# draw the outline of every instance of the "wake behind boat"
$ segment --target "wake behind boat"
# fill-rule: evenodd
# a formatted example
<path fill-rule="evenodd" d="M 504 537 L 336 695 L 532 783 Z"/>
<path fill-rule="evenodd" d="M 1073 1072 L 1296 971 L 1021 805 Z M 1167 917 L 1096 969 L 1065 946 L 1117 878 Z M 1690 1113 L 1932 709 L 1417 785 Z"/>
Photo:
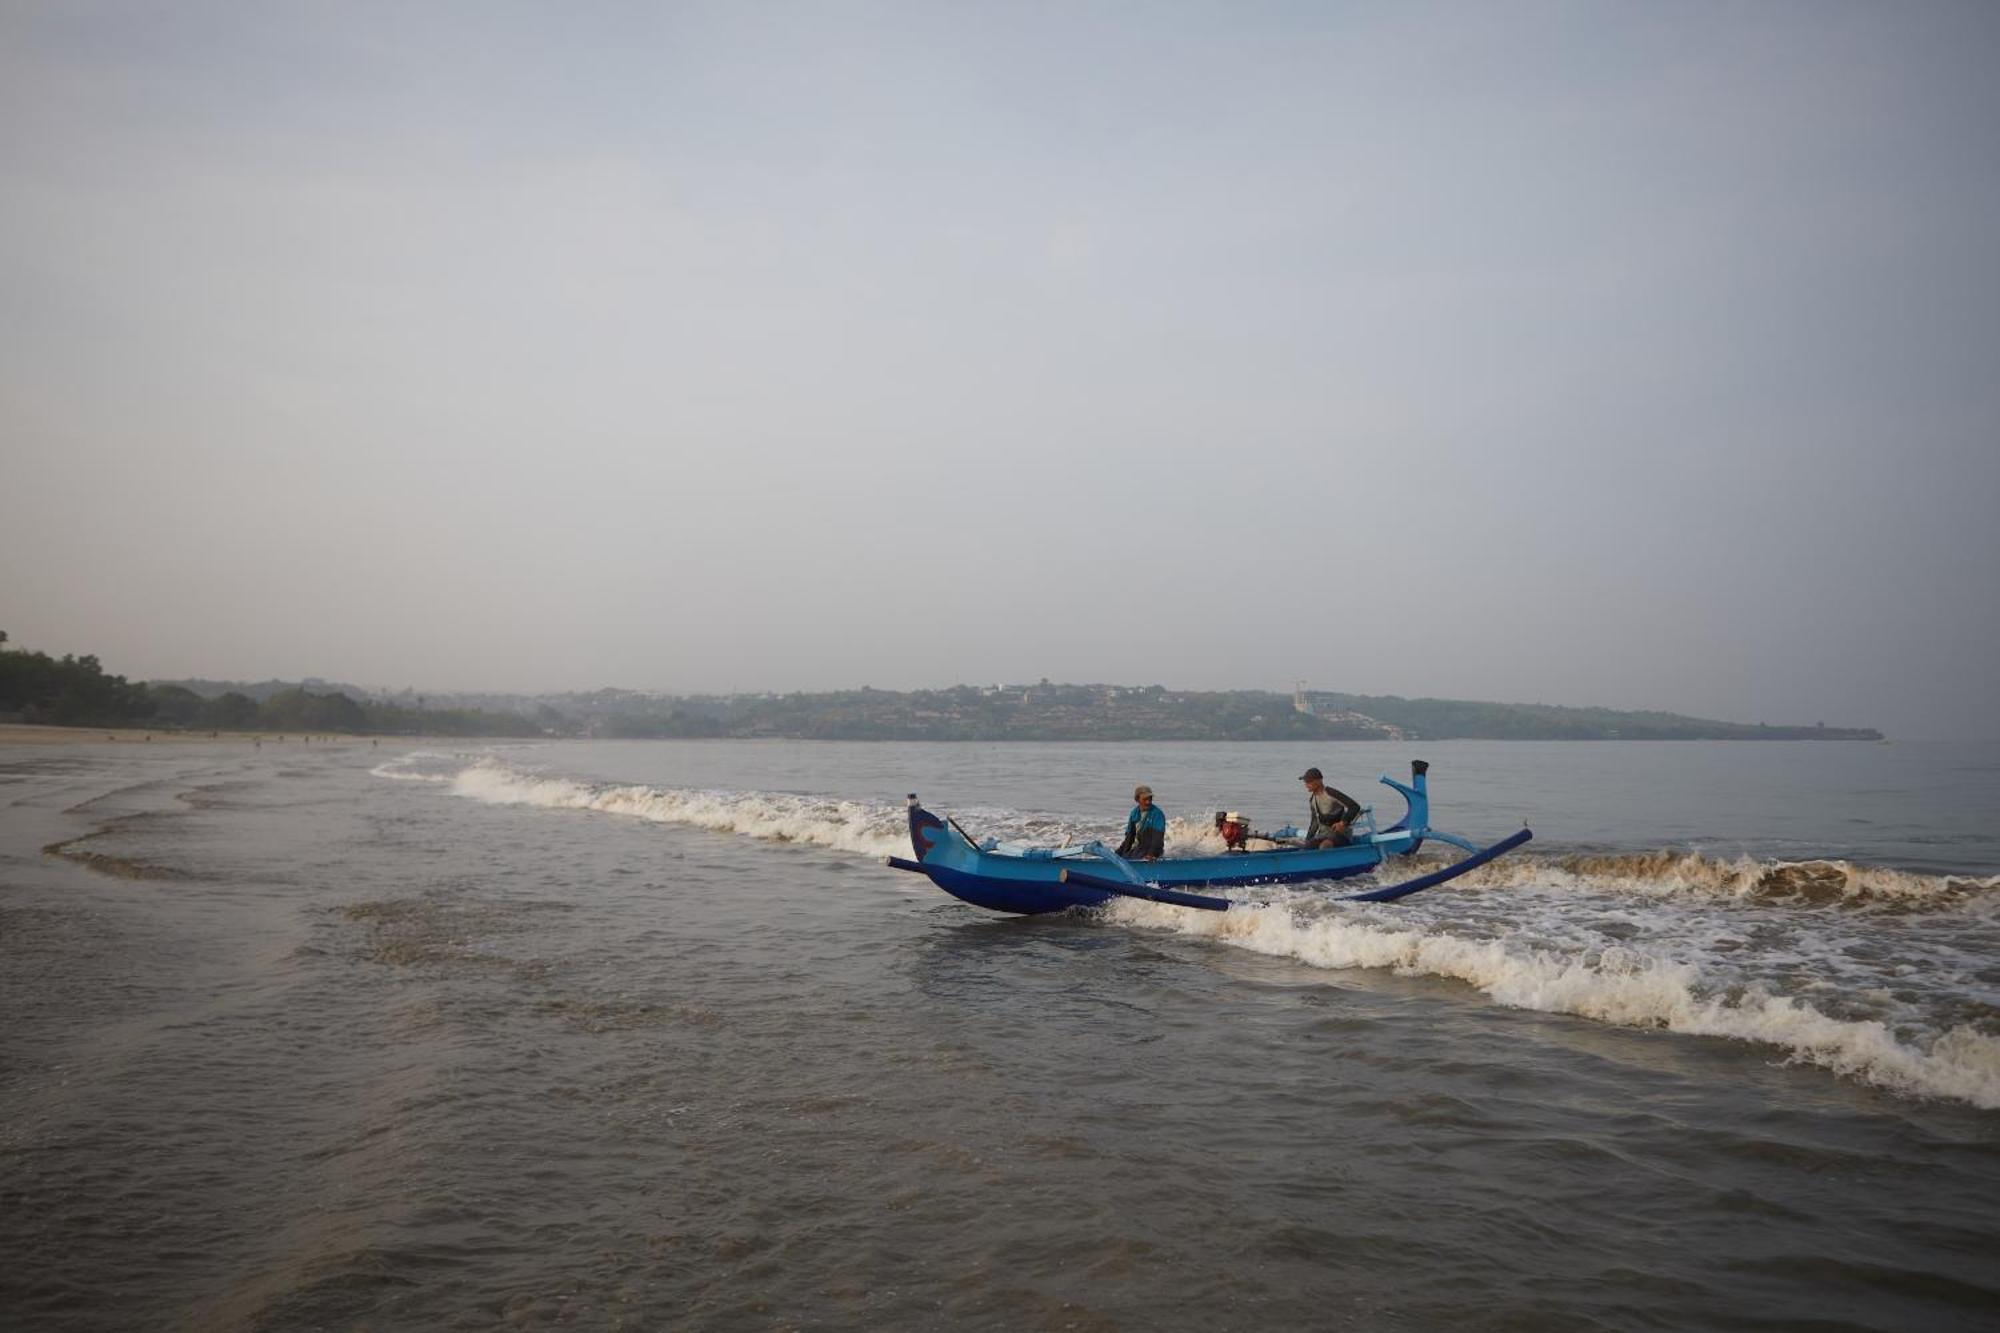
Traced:
<path fill-rule="evenodd" d="M 916 861 L 890 856 L 885 862 L 894 868 L 926 874 L 940 889 L 974 905 L 1001 912 L 1035 914 L 1102 905 L 1116 897 L 1129 897 L 1207 910 L 1227 910 L 1232 900 L 1189 891 L 1202 888 L 1343 879 L 1376 871 L 1392 857 L 1408 858 L 1430 838 L 1464 850 L 1469 856 L 1444 868 L 1401 883 L 1345 897 L 1355 901 L 1388 901 L 1444 883 L 1515 849 L 1533 836 L 1527 827 L 1485 848 L 1429 826 L 1427 763 L 1414 760 L 1409 786 L 1385 775 L 1379 780 L 1405 797 L 1406 816 L 1388 829 L 1376 830 L 1372 812 L 1365 812 L 1350 843 L 1334 848 L 1289 847 L 1143 862 L 1130 861 L 1098 842 L 1051 848 L 974 839 L 954 822 L 924 810 L 913 792 L 908 798 L 909 824 Z"/>

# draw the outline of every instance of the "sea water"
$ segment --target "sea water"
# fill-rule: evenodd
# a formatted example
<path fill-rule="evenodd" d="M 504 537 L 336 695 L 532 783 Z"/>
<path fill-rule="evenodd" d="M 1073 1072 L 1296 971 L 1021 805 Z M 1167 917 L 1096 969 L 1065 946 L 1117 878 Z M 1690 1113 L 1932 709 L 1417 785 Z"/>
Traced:
<path fill-rule="evenodd" d="M 288 743 L 0 748 L 0 1327 L 1082 1327 L 1087 1328 L 1988 1327 L 2000 1300 L 2000 746 L 1830 743 L 1116 745 L 691 742 L 373 745 Z M 1529 823 L 1535 842 L 1458 882 L 1391 904 L 1338 903 L 1326 887 L 1241 888 L 1223 915 L 1131 902 L 1097 914 L 1005 919 L 959 903 L 880 859 L 908 852 L 905 792 L 980 834 L 1043 842 L 1116 837 L 1135 782 L 1152 784 L 1171 817 L 1169 852 L 1213 851 L 1213 812 L 1242 809 L 1262 828 L 1303 820 L 1305 765 L 1394 821 L 1411 758 L 1429 759 L 1435 825 L 1484 843 Z"/>

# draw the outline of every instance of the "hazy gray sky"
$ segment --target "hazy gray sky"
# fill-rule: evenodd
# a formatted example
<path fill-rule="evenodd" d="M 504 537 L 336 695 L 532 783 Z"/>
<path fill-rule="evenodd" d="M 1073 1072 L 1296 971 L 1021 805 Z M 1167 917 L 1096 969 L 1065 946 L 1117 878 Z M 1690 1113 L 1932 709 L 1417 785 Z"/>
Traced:
<path fill-rule="evenodd" d="M 50 4 L 0 3 L 0 624 L 20 646 L 90 653 L 132 677 L 312 675 L 432 689 L 899 687 L 1038 678 L 1331 689 L 1669 709 L 1750 721 L 1877 724 L 1903 735 L 2000 734 L 2000 5 L 1974 4 L 365 4 Z"/>

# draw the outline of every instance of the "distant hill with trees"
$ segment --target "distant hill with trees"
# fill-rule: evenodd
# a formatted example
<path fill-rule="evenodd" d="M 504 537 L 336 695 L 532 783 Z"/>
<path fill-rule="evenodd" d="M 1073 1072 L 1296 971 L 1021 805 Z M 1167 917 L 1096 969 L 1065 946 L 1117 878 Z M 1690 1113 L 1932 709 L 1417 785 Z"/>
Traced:
<path fill-rule="evenodd" d="M 357 698 L 340 689 L 316 693 L 298 685 L 277 685 L 254 696 L 244 689 L 223 687 L 207 693 L 180 683 L 139 684 L 105 671 L 95 655 L 52 657 L 43 653 L 7 649 L 7 635 L 0 631 L 0 721 L 88 727 L 142 726 L 166 729 L 524 737 L 544 734 L 534 721 L 513 713 L 462 709 L 422 710 Z"/>
<path fill-rule="evenodd" d="M 1690 739 L 1881 740 L 1882 734 L 1874 729 L 1727 722 L 1654 711 L 1632 711 L 1533 704 L 1484 703 L 1456 700 L 1311 692 L 1307 699 L 1316 710 L 1329 708 L 1366 714 L 1398 728 L 1410 737 L 1427 739 L 1680 740 Z"/>
<path fill-rule="evenodd" d="M 543 701 L 561 716 L 577 716 L 593 734 L 616 736 L 704 736 L 932 740 L 1229 740 L 1234 741 L 1420 739 L 1652 740 L 1685 739 L 1882 739 L 1876 730 L 1731 723 L 1665 713 L 1318 693 L 1306 696 L 1309 712 L 1296 708 L 1293 696 L 1266 691 L 1187 691 L 1148 686 L 1053 684 L 1045 680 L 1035 685 L 973 687 L 905 692 L 875 690 L 705 697 L 648 696 L 601 692 L 580 708 L 576 697 Z"/>
<path fill-rule="evenodd" d="M 913 691 L 875 690 L 682 696 L 611 689 L 541 696 L 443 694 L 379 691 L 321 681 L 241 683 L 201 679 L 138 684 L 105 672 L 97 658 L 10 650 L 0 632 L 0 721 L 185 729 L 493 737 L 726 738 L 1003 741 L 1333 741 L 1379 739 L 1660 740 L 1701 739 L 1880 740 L 1876 729 L 1724 722 L 1667 713 L 1314 692 L 1300 698 L 1268 691 L 1188 691 L 1146 686 L 1055 684 L 969 686 Z"/>

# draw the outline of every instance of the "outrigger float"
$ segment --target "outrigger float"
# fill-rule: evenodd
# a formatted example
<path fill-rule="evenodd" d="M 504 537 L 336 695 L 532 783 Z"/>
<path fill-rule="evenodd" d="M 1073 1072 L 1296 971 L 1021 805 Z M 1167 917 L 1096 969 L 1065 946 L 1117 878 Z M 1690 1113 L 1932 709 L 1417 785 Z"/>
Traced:
<path fill-rule="evenodd" d="M 1379 781 L 1403 795 L 1408 809 L 1402 821 L 1377 831 L 1371 809 L 1355 821 L 1351 843 L 1337 848 L 1287 848 L 1132 862 L 1096 841 L 1053 848 L 974 839 L 954 822 L 923 809 L 914 793 L 908 797 L 909 824 L 916 860 L 886 857 L 892 868 L 925 874 L 943 891 L 982 908 L 1008 913 L 1035 914 L 1098 907 L 1120 896 L 1218 912 L 1240 904 L 1189 889 L 1343 879 L 1375 871 L 1393 857 L 1411 857 L 1430 839 L 1467 851 L 1467 857 L 1443 868 L 1388 887 L 1342 896 L 1347 901 L 1387 902 L 1445 883 L 1518 848 L 1533 836 L 1527 827 L 1485 848 L 1428 826 L 1427 763 L 1415 760 L 1409 786 L 1385 775 Z"/>

